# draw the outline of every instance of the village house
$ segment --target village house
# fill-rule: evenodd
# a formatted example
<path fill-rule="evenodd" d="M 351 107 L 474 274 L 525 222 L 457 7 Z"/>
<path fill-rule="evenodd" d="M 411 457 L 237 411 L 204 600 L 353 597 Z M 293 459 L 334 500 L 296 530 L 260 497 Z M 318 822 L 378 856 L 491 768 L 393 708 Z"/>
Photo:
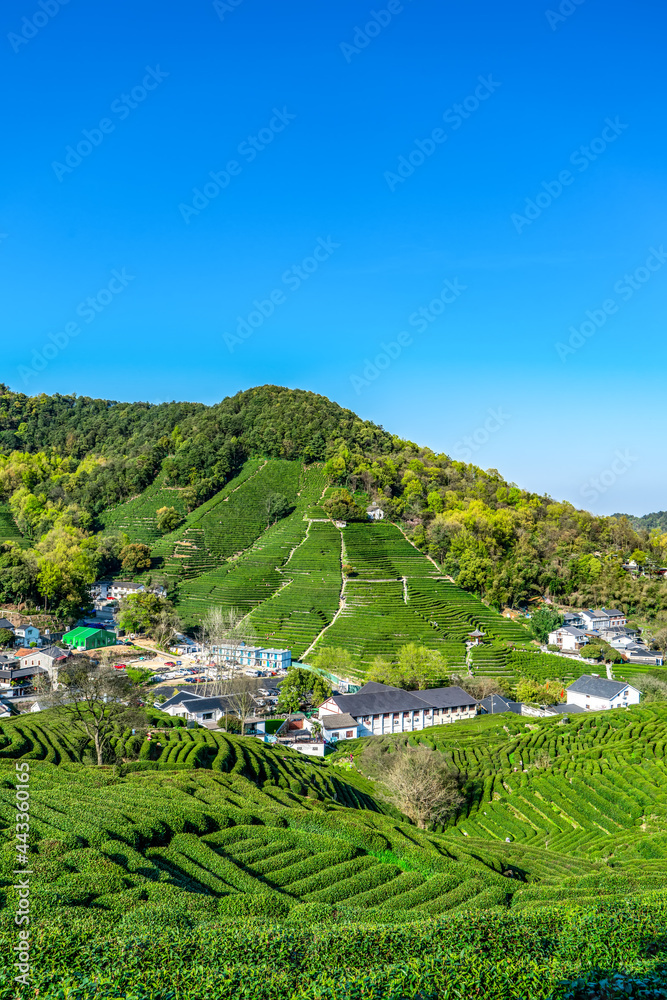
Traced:
<path fill-rule="evenodd" d="M 320 706 L 318 712 L 320 720 L 333 715 L 344 715 L 356 720 L 358 736 L 418 731 L 434 725 L 445 724 L 476 717 L 478 702 L 459 687 L 447 687 L 414 692 L 374 682 L 368 682 L 354 694 L 333 695 Z"/>
<path fill-rule="evenodd" d="M 38 628 L 31 624 L 19 626 L 14 629 L 14 634 L 15 640 L 21 647 L 30 647 L 31 643 L 38 643 L 40 636 L 40 632 Z"/>
<path fill-rule="evenodd" d="M 516 714 L 522 714 L 522 703 L 513 701 L 497 694 L 493 694 L 482 699 L 479 703 L 482 714 L 499 714 L 509 712 Z"/>
<path fill-rule="evenodd" d="M 21 697 L 28 694 L 32 691 L 36 677 L 42 672 L 40 667 L 23 666 L 17 656 L 0 654 L 0 694 L 6 699 Z"/>
<path fill-rule="evenodd" d="M 366 511 L 369 519 L 377 521 L 384 519 L 384 512 L 382 508 L 374 501 L 370 506 L 368 506 Z"/>
<path fill-rule="evenodd" d="M 14 634 L 14 626 L 12 622 L 5 618 L 0 618 L 0 629 L 10 631 Z"/>
<path fill-rule="evenodd" d="M 65 650 L 53 645 L 39 649 L 23 650 L 19 659 L 21 668 L 34 667 L 45 672 L 48 676 L 52 686 L 57 684 L 58 669 L 62 666 L 70 655 L 70 650 Z"/>
<path fill-rule="evenodd" d="M 340 740 L 356 738 L 359 732 L 359 723 L 350 715 L 346 713 L 337 713 L 339 714 L 324 715 L 319 717 L 322 735 L 326 740 L 332 742 Z"/>
<path fill-rule="evenodd" d="M 562 626 L 548 635 L 548 640 L 549 644 L 556 645 L 562 650 L 566 652 L 577 652 L 590 641 L 585 631 L 573 626 Z"/>
<path fill-rule="evenodd" d="M 92 599 L 113 600 L 119 600 L 132 594 L 147 592 L 153 593 L 159 596 L 166 596 L 166 588 L 163 586 L 147 586 L 138 582 L 120 580 L 116 581 L 112 580 L 99 580 L 92 584 L 89 589 L 90 595 Z"/>
<path fill-rule="evenodd" d="M 278 729 L 273 737 L 266 737 L 265 741 L 276 743 L 288 747 L 308 756 L 323 757 L 334 749 L 333 742 L 326 737 L 322 729 L 321 720 L 309 719 L 300 711 L 289 715 Z"/>
<path fill-rule="evenodd" d="M 576 705 L 588 711 L 596 711 L 639 704 L 641 692 L 626 682 L 607 679 L 594 674 L 581 676 L 567 688 L 567 706 Z"/>
<path fill-rule="evenodd" d="M 627 623 L 627 616 L 621 611 L 617 609 L 607 609 L 603 608 L 598 610 L 590 609 L 585 609 L 580 612 L 579 616 L 583 623 L 583 627 L 587 630 L 596 631 L 607 628 L 622 628 Z"/>
<path fill-rule="evenodd" d="M 255 668 L 259 670 L 288 670 L 292 663 L 291 650 L 248 646 L 242 642 L 237 644 L 229 643 L 212 647 L 211 654 L 221 661 Z"/>
<path fill-rule="evenodd" d="M 162 704 L 155 702 L 155 707 L 168 714 L 173 717 L 181 717 L 185 718 L 187 715 L 187 711 L 184 707 L 185 702 L 194 700 L 203 697 L 185 689 L 177 692 Z"/>

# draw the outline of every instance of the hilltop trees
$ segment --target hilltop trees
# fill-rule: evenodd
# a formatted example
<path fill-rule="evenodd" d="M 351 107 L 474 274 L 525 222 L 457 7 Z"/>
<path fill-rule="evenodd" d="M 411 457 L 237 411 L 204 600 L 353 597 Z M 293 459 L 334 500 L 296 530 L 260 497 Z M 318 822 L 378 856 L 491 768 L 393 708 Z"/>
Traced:
<path fill-rule="evenodd" d="M 445 573 L 495 606 L 519 604 L 544 593 L 575 606 L 607 605 L 648 611 L 658 619 L 667 609 L 667 583 L 657 572 L 667 561 L 667 533 L 661 520 L 597 516 L 507 483 L 495 469 L 484 470 L 402 439 L 313 393 L 268 386 L 250 389 L 211 407 L 188 403 L 128 404 L 62 395 L 29 397 L 0 385 L 0 502 L 8 504 L 19 531 L 34 548 L 44 535 L 58 527 L 69 527 L 88 534 L 100 529 L 99 517 L 110 507 L 141 493 L 161 474 L 166 484 L 182 487 L 189 511 L 205 501 L 240 471 L 248 457 L 265 456 L 322 462 L 334 492 L 322 503 L 331 518 L 349 520 L 366 517 L 352 495 L 358 486 L 380 501 L 387 517 L 400 520 L 416 545 L 436 559 Z M 39 591 L 34 553 L 24 557 L 0 551 L 0 596 L 58 602 L 61 588 L 56 572 L 45 568 Z M 134 573 L 149 568 L 147 552 L 124 553 L 123 572 Z M 267 497 L 266 524 L 271 524 L 285 512 Z M 633 555 L 644 576 L 628 573 L 622 568 Z M 173 530 L 174 518 L 169 507 L 159 530 Z"/>

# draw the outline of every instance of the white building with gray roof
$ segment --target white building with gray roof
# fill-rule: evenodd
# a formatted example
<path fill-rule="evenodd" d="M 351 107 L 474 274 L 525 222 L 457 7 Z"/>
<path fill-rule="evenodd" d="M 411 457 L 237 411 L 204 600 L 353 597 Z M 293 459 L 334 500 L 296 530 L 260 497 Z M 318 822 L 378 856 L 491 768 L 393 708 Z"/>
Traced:
<path fill-rule="evenodd" d="M 588 711 L 596 711 L 639 704 L 641 692 L 628 683 L 623 681 L 612 680 L 595 675 L 582 675 L 567 688 L 567 705 L 577 705 Z"/>
<path fill-rule="evenodd" d="M 460 687 L 448 687 L 414 691 L 408 691 L 376 682 L 368 682 L 354 694 L 333 695 L 320 706 L 318 712 L 320 720 L 327 718 L 327 729 L 331 726 L 333 715 L 348 716 L 357 722 L 357 736 L 380 735 L 392 733 L 420 731 L 428 727 L 473 718 L 477 714 L 478 702 Z"/>

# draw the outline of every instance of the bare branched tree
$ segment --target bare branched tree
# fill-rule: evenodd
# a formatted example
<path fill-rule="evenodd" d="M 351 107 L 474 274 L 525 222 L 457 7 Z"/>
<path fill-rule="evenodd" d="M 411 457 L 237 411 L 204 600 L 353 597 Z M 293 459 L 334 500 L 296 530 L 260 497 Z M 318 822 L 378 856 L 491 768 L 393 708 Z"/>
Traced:
<path fill-rule="evenodd" d="M 391 753 L 386 752 L 386 746 L 372 745 L 366 762 L 388 789 L 398 808 L 422 829 L 429 823 L 442 823 L 457 810 L 464 799 L 461 789 L 462 783 L 462 774 L 451 767 L 442 753 L 423 746 L 413 748 L 407 745 L 394 747 Z"/>
<path fill-rule="evenodd" d="M 217 607 L 209 609 L 204 618 L 202 629 L 205 650 L 211 655 L 216 665 L 216 676 L 212 686 L 208 685 L 209 695 L 222 695 L 228 693 L 229 687 L 223 674 L 230 670 L 233 679 L 239 673 L 239 663 L 242 645 L 253 645 L 253 639 L 251 627 L 243 613 L 234 607 L 226 609 Z M 226 659 L 219 651 L 222 646 L 232 646 L 231 659 Z"/>
<path fill-rule="evenodd" d="M 241 735 L 245 734 L 245 720 L 255 712 L 256 702 L 254 695 L 254 685 L 250 678 L 239 675 L 227 680 L 225 685 L 227 689 L 224 693 L 230 712 L 235 714 L 239 717 L 241 724 Z"/>
<path fill-rule="evenodd" d="M 51 696 L 51 702 L 74 730 L 79 732 L 94 748 L 98 765 L 102 765 L 112 736 L 122 727 L 132 724 L 141 725 L 147 721 L 140 707 L 142 689 L 133 683 L 125 673 L 104 665 L 97 665 L 85 655 L 71 657 L 60 670 L 58 675 L 59 687 Z"/>

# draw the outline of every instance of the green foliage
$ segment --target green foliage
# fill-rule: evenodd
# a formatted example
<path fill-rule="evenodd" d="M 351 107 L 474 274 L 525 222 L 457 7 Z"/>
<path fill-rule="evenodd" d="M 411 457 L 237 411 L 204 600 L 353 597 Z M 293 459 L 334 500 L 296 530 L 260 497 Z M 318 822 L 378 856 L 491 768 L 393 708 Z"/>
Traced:
<path fill-rule="evenodd" d="M 121 567 L 126 573 L 133 575 L 151 568 L 150 547 L 142 543 L 130 543 L 120 551 Z"/>
<path fill-rule="evenodd" d="M 549 634 L 562 626 L 564 620 L 562 615 L 556 610 L 547 606 L 543 606 L 531 616 L 530 623 L 530 629 L 533 636 L 541 643 L 546 643 Z"/>
<path fill-rule="evenodd" d="M 177 509 L 172 506 L 164 506 L 157 509 L 156 514 L 156 524 L 159 532 L 163 533 L 167 533 L 176 529 L 181 522 L 182 518 Z"/>
<path fill-rule="evenodd" d="M 293 666 L 288 672 L 281 684 L 278 702 L 278 710 L 289 713 L 297 711 L 301 708 L 310 705 L 319 705 L 329 697 L 332 691 L 331 686 L 323 677 L 307 669 Z"/>
<path fill-rule="evenodd" d="M 398 663 L 391 663 L 380 657 L 375 658 L 367 675 L 367 679 L 410 690 L 442 686 L 447 682 L 447 659 L 438 651 L 413 643 L 407 643 L 398 649 Z"/>
<path fill-rule="evenodd" d="M 333 519 L 349 521 L 367 520 L 367 516 L 366 512 L 360 505 L 356 503 L 349 491 L 344 489 L 333 490 L 330 495 L 323 501 L 321 505 L 326 514 Z"/>

